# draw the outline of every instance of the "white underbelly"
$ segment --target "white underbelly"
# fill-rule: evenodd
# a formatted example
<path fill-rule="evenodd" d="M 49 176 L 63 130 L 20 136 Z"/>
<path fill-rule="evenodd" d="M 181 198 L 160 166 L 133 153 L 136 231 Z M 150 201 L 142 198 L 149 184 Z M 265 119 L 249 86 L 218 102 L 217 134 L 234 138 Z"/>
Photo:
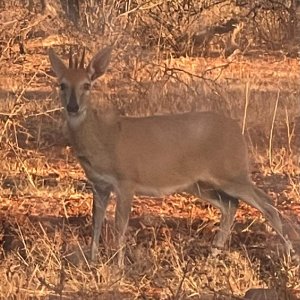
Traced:
<path fill-rule="evenodd" d="M 189 181 L 179 184 L 164 186 L 150 186 L 133 182 L 132 183 L 128 182 L 128 186 L 132 186 L 133 191 L 132 192 L 137 195 L 154 196 L 159 196 L 168 195 L 185 190 L 197 181 L 188 180 Z M 99 183 L 104 182 L 111 185 L 117 193 L 122 193 L 122 188 L 118 179 L 111 175 L 102 173 L 101 174 L 89 169 L 87 176 L 90 181 L 95 184 Z"/>
<path fill-rule="evenodd" d="M 156 196 L 170 195 L 171 194 L 178 192 L 183 191 L 193 184 L 193 182 L 187 182 L 189 183 L 180 184 L 180 185 L 160 186 L 161 187 L 150 186 L 138 185 L 136 189 L 135 193 L 139 195 Z"/>

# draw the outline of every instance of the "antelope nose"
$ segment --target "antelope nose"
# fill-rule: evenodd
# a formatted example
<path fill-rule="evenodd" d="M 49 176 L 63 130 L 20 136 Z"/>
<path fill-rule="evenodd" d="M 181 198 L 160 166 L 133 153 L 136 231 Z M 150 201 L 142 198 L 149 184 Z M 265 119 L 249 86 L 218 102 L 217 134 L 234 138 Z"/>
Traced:
<path fill-rule="evenodd" d="M 68 103 L 66 108 L 69 113 L 77 113 L 79 109 L 78 103 L 77 101 L 76 92 L 74 88 L 73 89 L 72 87 L 71 92 Z"/>
<path fill-rule="evenodd" d="M 79 107 L 76 101 L 70 101 L 67 105 L 67 111 L 70 113 L 77 113 L 79 109 Z"/>

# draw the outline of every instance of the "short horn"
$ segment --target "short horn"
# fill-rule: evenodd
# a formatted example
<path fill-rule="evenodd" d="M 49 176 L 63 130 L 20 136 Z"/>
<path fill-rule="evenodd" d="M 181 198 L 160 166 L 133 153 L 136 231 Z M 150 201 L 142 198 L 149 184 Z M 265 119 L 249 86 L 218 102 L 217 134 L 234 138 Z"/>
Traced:
<path fill-rule="evenodd" d="M 70 46 L 69 57 L 69 69 L 73 68 L 73 59 L 72 46 Z"/>
<path fill-rule="evenodd" d="M 82 56 L 79 67 L 80 69 L 84 69 L 84 65 L 85 55 L 85 46 L 83 49 Z"/>

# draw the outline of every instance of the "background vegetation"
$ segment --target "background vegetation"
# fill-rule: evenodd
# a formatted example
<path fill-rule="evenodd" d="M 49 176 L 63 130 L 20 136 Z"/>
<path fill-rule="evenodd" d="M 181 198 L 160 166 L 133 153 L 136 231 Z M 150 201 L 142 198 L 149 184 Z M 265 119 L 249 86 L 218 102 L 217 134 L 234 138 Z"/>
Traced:
<path fill-rule="evenodd" d="M 284 217 L 285 229 L 299 252 L 300 245 L 300 169 L 299 164 L 300 132 L 299 1 L 278 0 L 254 1 L 232 0 L 161 0 L 137 1 L 125 0 L 27 0 L 0 0 L 0 241 L 0 298 L 8 299 L 246 299 L 294 299 L 300 292 L 299 265 L 294 259 L 283 257 L 280 241 L 274 233 L 269 231 L 261 215 L 255 210 L 243 204 L 239 210 L 228 249 L 218 257 L 210 256 L 210 247 L 219 219 L 219 212 L 189 195 L 175 195 L 162 198 L 135 197 L 129 229 L 125 272 L 121 272 L 111 259 L 113 252 L 103 239 L 101 244 L 99 262 L 92 267 L 82 256 L 90 243 L 91 229 L 91 190 L 62 133 L 61 109 L 55 89 L 55 81 L 47 56 L 47 48 L 52 47 L 66 60 L 70 45 L 78 52 L 86 46 L 88 59 L 105 45 L 114 44 L 113 58 L 107 74 L 95 84 L 94 101 L 102 111 L 112 106 L 122 114 L 136 116 L 206 110 L 212 110 L 237 119 L 248 141 L 253 181 L 268 192 Z M 114 205 L 112 200 L 103 233 L 110 237 Z M 247 292 L 254 287 L 264 289 Z"/>

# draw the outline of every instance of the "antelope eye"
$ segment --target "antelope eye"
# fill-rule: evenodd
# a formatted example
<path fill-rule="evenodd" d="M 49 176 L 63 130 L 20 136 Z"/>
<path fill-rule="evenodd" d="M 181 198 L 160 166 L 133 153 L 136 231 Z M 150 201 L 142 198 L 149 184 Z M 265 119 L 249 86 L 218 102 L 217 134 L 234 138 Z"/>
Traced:
<path fill-rule="evenodd" d="M 59 85 L 61 91 L 64 91 L 66 88 L 66 84 L 62 83 Z"/>
<path fill-rule="evenodd" d="M 83 86 L 84 90 L 89 90 L 91 86 L 91 84 L 89 83 L 85 83 Z"/>

